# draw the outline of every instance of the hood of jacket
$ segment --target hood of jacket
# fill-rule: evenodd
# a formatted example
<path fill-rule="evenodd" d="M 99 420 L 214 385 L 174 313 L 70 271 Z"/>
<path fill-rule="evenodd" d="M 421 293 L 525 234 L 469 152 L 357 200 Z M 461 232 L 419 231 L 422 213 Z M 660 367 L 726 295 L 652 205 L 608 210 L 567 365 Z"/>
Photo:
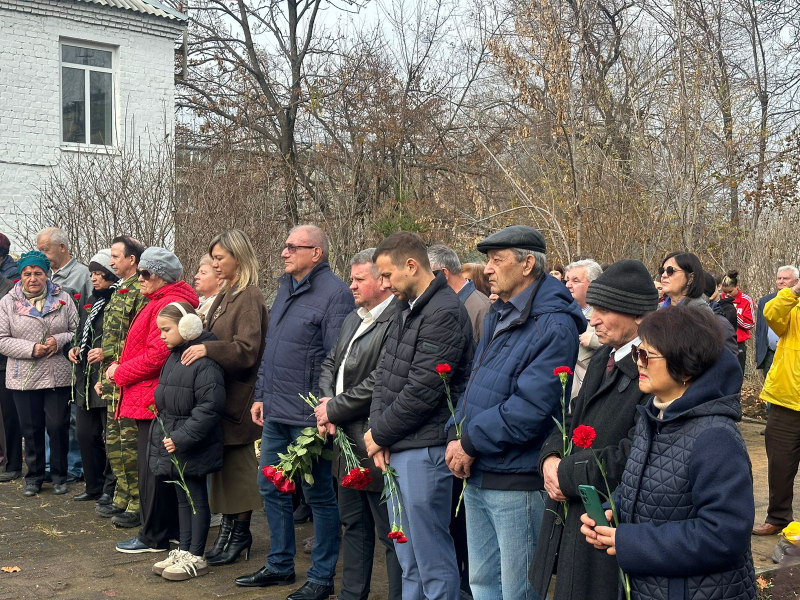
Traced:
<path fill-rule="evenodd" d="M 703 416 L 711 416 L 716 415 L 725 416 L 737 421 L 741 420 L 740 392 L 743 380 L 743 375 L 736 357 L 723 349 L 719 359 L 689 387 L 683 395 L 672 403 L 665 411 L 662 421 L 668 422 Z M 655 419 L 654 409 L 647 411 L 650 418 Z M 652 406 L 652 399 L 648 406 Z"/>
<path fill-rule="evenodd" d="M 185 301 L 194 306 L 198 306 L 198 296 L 192 287 L 188 285 L 185 281 L 181 280 L 176 282 L 165 285 L 151 294 L 142 294 L 153 302 L 163 298 L 170 294 L 178 295 L 180 299 L 172 301 Z"/>

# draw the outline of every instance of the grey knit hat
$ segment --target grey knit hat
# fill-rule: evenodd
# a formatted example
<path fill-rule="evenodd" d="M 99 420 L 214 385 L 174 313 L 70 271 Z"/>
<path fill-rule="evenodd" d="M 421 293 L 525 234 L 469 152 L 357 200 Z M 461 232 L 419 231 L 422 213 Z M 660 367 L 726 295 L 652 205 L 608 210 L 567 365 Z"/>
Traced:
<path fill-rule="evenodd" d="M 617 262 L 608 267 L 599 277 L 590 283 L 586 295 L 586 303 L 594 307 L 598 307 L 620 313 L 638 316 L 655 311 L 658 306 L 658 294 L 650 274 L 644 264 L 637 260 L 625 259 Z"/>
<path fill-rule="evenodd" d="M 101 249 L 91 259 L 88 266 L 90 272 L 99 271 L 109 274 L 112 277 L 116 277 L 110 263 L 111 257 L 111 253 L 110 249 Z"/>
<path fill-rule="evenodd" d="M 142 254 L 138 266 L 139 270 L 146 270 L 160 277 L 169 283 L 173 283 L 181 279 L 183 275 L 183 267 L 180 261 L 176 255 L 170 251 L 159 247 L 148 247 Z"/>

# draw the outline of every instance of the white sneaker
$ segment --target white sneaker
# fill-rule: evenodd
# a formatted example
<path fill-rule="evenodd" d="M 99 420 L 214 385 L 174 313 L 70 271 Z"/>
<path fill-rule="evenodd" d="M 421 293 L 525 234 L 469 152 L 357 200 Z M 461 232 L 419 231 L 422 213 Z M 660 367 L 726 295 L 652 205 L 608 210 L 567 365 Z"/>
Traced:
<path fill-rule="evenodd" d="M 161 575 L 166 568 L 173 565 L 184 551 L 178 549 L 174 549 L 169 552 L 167 558 L 161 561 L 155 563 L 152 568 L 154 574 Z"/>
<path fill-rule="evenodd" d="M 173 564 L 165 568 L 161 575 L 163 578 L 171 581 L 182 581 L 207 574 L 209 570 L 208 564 L 202 557 L 194 555 L 186 551 L 182 551 Z"/>

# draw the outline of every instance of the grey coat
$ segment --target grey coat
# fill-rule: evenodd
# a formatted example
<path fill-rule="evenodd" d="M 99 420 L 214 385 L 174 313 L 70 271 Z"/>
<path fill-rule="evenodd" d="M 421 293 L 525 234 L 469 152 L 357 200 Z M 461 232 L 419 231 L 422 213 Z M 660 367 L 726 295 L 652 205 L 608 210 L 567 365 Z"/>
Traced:
<path fill-rule="evenodd" d="M 320 392 L 323 397 L 330 397 L 327 407 L 328 419 L 337 426 L 341 426 L 354 443 L 356 455 L 361 458 L 364 466 L 369 468 L 372 480 L 366 491 L 379 492 L 383 489 L 383 478 L 381 472 L 368 457 L 363 436 L 369 428 L 368 420 L 377 367 L 380 360 L 390 324 L 394 318 L 398 304 L 397 300 L 393 300 L 359 338 L 354 341 L 344 367 L 344 390 L 342 394 L 335 395 L 336 377 L 349 344 L 362 321 L 356 311 L 351 312 L 344 321 L 336 344 L 323 361 L 320 376 Z M 335 445 L 334 475 L 340 480 L 347 474 L 345 458 Z"/>

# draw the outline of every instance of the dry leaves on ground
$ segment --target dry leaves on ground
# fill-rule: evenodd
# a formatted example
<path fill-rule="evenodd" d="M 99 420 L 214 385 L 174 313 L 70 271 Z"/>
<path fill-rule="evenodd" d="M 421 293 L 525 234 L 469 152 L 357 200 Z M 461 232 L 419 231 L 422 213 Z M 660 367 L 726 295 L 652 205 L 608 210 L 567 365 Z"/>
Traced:
<path fill-rule="evenodd" d="M 20 570 L 22 569 L 18 566 L 2 566 L 4 567 L 0 567 L 0 571 L 1 571 L 5 573 L 14 573 L 22 571 Z"/>

